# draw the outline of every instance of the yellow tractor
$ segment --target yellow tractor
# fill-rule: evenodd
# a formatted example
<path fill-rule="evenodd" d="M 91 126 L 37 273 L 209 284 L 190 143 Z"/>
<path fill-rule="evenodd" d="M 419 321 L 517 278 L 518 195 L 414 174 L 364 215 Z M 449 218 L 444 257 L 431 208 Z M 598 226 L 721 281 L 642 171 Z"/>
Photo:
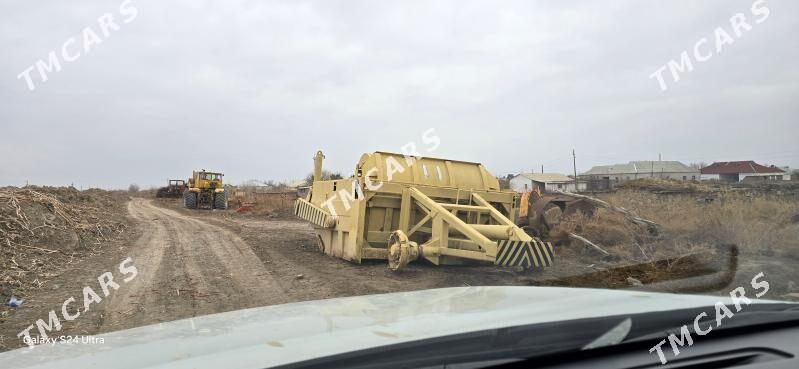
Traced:
<path fill-rule="evenodd" d="M 188 181 L 188 188 L 183 192 L 184 206 L 190 209 L 204 208 L 211 209 L 226 209 L 228 204 L 227 198 L 222 181 L 223 173 L 208 172 L 204 170 L 198 171 L 193 171 L 193 176 Z"/>

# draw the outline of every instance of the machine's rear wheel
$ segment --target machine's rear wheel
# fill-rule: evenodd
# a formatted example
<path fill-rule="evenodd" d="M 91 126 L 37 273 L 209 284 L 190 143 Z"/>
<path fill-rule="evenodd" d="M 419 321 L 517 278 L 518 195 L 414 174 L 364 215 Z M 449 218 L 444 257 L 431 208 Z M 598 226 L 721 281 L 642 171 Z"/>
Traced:
<path fill-rule="evenodd" d="M 415 242 L 410 241 L 406 234 L 400 230 L 396 230 L 390 234 L 388 242 L 388 260 L 389 268 L 395 271 L 401 269 L 411 261 L 415 260 L 420 256 L 419 248 Z"/>
<path fill-rule="evenodd" d="M 220 193 L 216 193 L 214 197 L 214 208 L 222 210 L 227 209 L 228 204 L 226 195 L 225 191 Z"/>
<path fill-rule="evenodd" d="M 197 194 L 193 192 L 187 190 L 183 192 L 184 206 L 189 209 L 196 209 L 197 207 Z"/>

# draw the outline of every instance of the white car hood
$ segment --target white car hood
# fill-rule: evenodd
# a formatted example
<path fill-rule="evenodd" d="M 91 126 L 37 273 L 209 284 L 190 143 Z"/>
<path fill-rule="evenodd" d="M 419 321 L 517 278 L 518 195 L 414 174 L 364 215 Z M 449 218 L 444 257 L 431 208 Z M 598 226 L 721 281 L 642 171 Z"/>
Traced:
<path fill-rule="evenodd" d="M 67 368 L 261 368 L 391 344 L 475 331 L 520 325 L 708 306 L 720 301 L 729 304 L 729 299 L 708 296 L 663 294 L 634 291 L 547 287 L 461 287 L 331 299 L 240 310 L 141 327 L 95 336 L 102 339 L 103 343 L 44 344 L 0 354 L 0 368 L 50 367 Z"/>

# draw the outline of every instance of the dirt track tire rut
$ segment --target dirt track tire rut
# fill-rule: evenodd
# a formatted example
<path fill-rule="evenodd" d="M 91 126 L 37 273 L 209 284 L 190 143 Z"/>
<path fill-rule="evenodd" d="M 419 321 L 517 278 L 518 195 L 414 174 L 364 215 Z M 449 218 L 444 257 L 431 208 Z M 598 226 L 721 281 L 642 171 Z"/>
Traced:
<path fill-rule="evenodd" d="M 103 330 L 108 331 L 220 312 L 286 302 L 285 293 L 279 282 L 272 277 L 247 243 L 231 232 L 223 228 L 182 214 L 176 211 L 155 206 L 151 200 L 135 199 L 129 203 L 128 209 L 132 217 L 141 224 L 143 236 L 135 242 L 131 256 L 139 272 L 137 277 L 118 291 L 106 307 Z"/>

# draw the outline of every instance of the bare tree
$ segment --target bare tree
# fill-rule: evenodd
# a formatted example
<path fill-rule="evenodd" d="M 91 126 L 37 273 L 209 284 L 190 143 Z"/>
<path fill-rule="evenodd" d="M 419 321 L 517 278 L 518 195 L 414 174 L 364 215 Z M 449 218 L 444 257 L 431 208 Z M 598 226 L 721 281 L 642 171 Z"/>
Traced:
<path fill-rule="evenodd" d="M 708 164 L 705 162 L 699 161 L 701 162 L 694 163 L 690 163 L 689 166 L 694 169 L 696 169 L 698 170 L 707 166 Z"/>
<path fill-rule="evenodd" d="M 341 173 L 335 172 L 330 172 L 326 170 L 322 170 L 322 180 L 336 180 L 343 179 L 343 177 Z M 313 173 L 309 173 L 305 178 L 305 183 L 308 187 L 309 186 L 313 183 Z"/>

